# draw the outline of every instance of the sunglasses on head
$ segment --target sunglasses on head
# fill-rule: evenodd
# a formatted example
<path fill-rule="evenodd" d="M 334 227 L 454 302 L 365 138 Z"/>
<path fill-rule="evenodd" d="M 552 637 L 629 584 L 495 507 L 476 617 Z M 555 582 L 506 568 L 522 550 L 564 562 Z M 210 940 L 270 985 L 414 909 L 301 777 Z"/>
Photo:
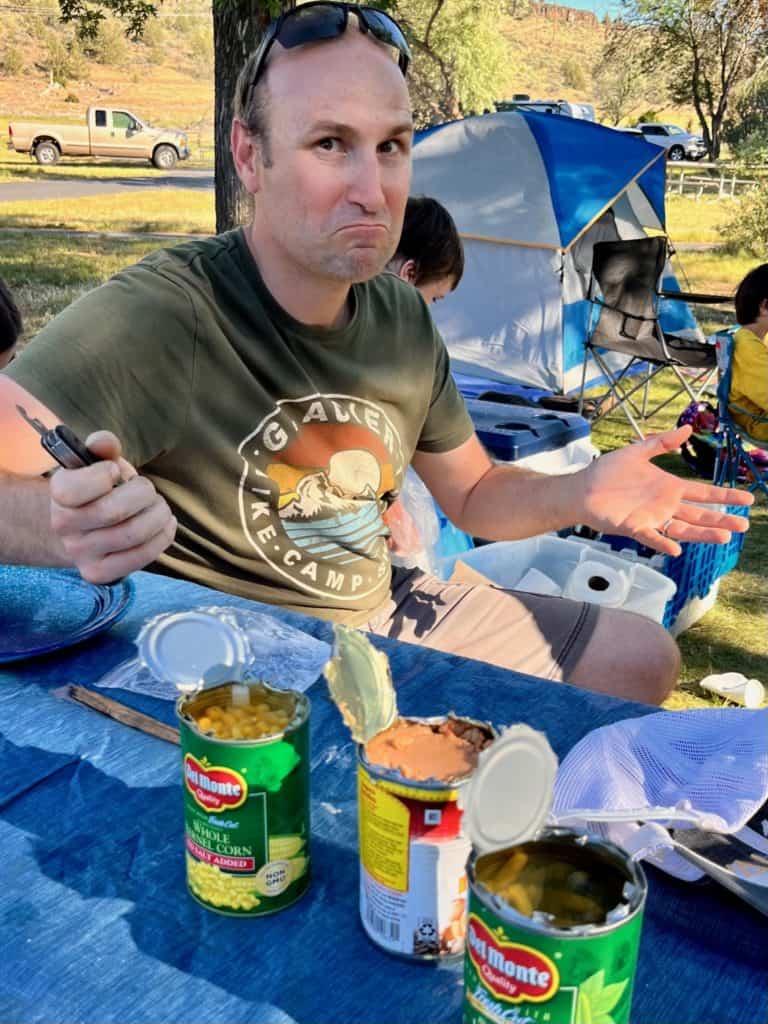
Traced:
<path fill-rule="evenodd" d="M 289 10 L 270 23 L 262 39 L 256 54 L 253 73 L 247 88 L 246 102 L 250 100 L 251 94 L 264 70 L 268 54 L 275 40 L 288 49 L 312 42 L 332 39 L 343 35 L 347 28 L 349 14 L 354 13 L 357 17 L 361 33 L 369 32 L 376 39 L 395 48 L 398 52 L 398 65 L 405 76 L 411 57 L 411 52 L 402 30 L 394 19 L 376 8 L 349 3 L 328 2 L 317 0 Z"/>

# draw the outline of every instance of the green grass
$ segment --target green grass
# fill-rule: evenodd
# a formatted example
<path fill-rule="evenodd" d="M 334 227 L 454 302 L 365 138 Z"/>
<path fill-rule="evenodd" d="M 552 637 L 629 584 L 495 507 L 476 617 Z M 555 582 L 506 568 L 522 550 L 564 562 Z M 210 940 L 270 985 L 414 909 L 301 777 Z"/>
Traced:
<path fill-rule="evenodd" d="M 679 638 L 684 664 L 681 685 L 666 705 L 673 708 L 705 706 L 721 703 L 698 690 L 696 682 L 712 672 L 739 671 L 768 683 L 768 632 L 765 625 L 765 609 L 768 604 L 768 503 L 759 499 L 750 516 L 750 527 L 738 567 L 722 579 L 716 607 Z M 70 235 L 41 234 L 34 231 L 0 232 L 0 273 L 16 294 L 26 322 L 25 338 L 31 338 L 41 326 L 76 297 L 157 247 L 156 240 L 128 240 Z M 723 289 L 731 292 L 752 260 L 710 252 L 683 254 L 691 287 L 697 290 Z M 633 433 L 624 419 L 614 416 L 596 423 L 592 438 L 603 452 L 632 443 Z M 107 210 L 86 204 L 90 215 L 84 215 L 81 201 L 60 205 L 60 221 L 86 223 L 91 228 L 104 221 Z M 173 191 L 161 192 L 167 216 L 162 222 L 164 231 L 193 223 L 186 206 L 191 197 L 184 193 L 184 210 L 172 210 Z M 651 424 L 656 430 L 672 426 L 688 399 L 680 397 Z M 127 212 L 138 202 L 135 194 L 127 196 L 121 220 L 108 223 L 111 230 L 126 230 L 137 220 Z M 691 475 L 681 457 L 673 453 L 659 461 L 667 469 L 681 475 Z M 669 394 L 673 385 L 667 380 L 655 384 L 651 396 L 658 401 Z M 142 192 L 142 220 L 147 215 Z"/>
<path fill-rule="evenodd" d="M 0 183 L 29 180 L 43 180 L 47 178 L 81 180 L 142 177 L 162 177 L 167 173 L 153 167 L 148 160 L 126 160 L 101 158 L 95 159 L 80 157 L 62 157 L 59 163 L 50 167 L 41 167 L 29 155 L 7 150 L 0 150 Z M 208 160 L 191 159 L 179 162 L 176 167 L 181 170 L 198 169 L 212 169 L 213 163 L 212 157 Z"/>
<path fill-rule="evenodd" d="M 667 231 L 672 242 L 707 242 L 718 243 L 722 241 L 722 226 L 733 214 L 739 203 L 739 199 L 704 197 L 697 199 L 692 197 L 666 194 Z"/>
<path fill-rule="evenodd" d="M 213 191 L 186 189 L 158 188 L 73 199 L 27 200 L 4 203 L 2 223 L 4 228 L 64 228 L 76 231 L 202 233 L 213 232 L 215 223 L 215 199 Z"/>

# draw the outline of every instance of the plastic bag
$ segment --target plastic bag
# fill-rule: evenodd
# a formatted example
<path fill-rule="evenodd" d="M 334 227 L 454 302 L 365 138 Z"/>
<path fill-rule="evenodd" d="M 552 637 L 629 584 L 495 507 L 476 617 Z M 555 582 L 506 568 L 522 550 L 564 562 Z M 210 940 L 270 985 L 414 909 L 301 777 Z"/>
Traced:
<path fill-rule="evenodd" d="M 331 653 L 330 645 L 282 621 L 276 616 L 234 606 L 207 606 L 189 610 L 206 612 L 220 617 L 243 632 L 247 638 L 250 655 L 245 667 L 244 679 L 265 681 L 276 687 L 304 691 L 317 680 Z M 137 656 L 120 664 L 95 682 L 98 688 L 116 688 L 168 700 L 175 700 L 179 695 L 175 686 L 168 681 L 157 679 Z"/>
<path fill-rule="evenodd" d="M 399 499 L 391 507 L 385 518 L 391 532 L 390 545 L 390 555 L 393 565 L 409 568 L 418 567 L 429 573 L 436 573 L 438 553 L 437 549 L 440 531 L 440 526 L 433 497 L 414 470 L 410 466 L 405 475 Z"/>

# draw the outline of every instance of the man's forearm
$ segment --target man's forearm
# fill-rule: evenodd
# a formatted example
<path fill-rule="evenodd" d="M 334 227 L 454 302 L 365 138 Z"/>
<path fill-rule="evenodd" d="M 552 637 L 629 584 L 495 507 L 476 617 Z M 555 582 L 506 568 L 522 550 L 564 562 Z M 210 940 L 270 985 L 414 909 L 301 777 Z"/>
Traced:
<path fill-rule="evenodd" d="M 59 540 L 51 531 L 49 485 L 45 479 L 29 479 L 0 473 L 0 563 L 45 566 L 64 566 L 72 564 L 66 557 Z"/>
<path fill-rule="evenodd" d="M 512 466 L 495 465 L 478 482 L 468 496 L 457 525 L 470 534 L 490 540 L 517 540 L 575 525 L 583 505 L 582 473 L 555 476 L 541 474 Z"/>

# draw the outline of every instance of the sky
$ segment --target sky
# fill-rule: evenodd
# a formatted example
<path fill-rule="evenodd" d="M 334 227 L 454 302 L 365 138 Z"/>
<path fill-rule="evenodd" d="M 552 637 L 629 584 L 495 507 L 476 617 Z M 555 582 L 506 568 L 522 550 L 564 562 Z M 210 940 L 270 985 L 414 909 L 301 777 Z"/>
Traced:
<path fill-rule="evenodd" d="M 600 18 L 607 12 L 613 16 L 617 11 L 620 5 L 616 0 L 567 0 L 550 0 L 550 2 L 558 2 L 563 6 L 567 6 L 584 10 L 589 10 L 595 12 Z"/>

